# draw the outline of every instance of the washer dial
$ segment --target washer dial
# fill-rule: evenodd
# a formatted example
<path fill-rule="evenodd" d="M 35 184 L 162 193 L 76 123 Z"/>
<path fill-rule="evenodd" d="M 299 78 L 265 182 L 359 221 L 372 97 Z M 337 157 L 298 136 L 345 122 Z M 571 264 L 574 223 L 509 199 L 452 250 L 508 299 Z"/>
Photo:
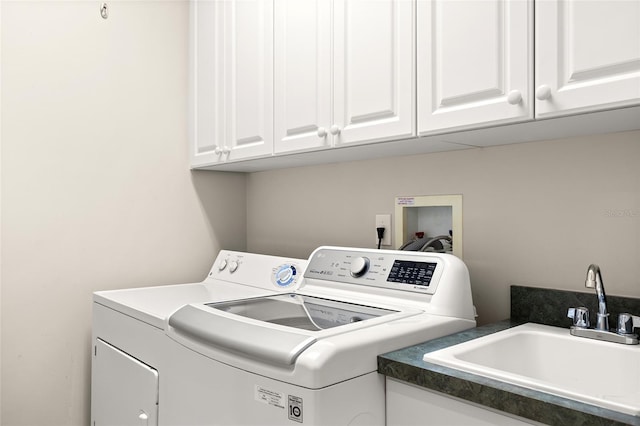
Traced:
<path fill-rule="evenodd" d="M 369 259 L 366 257 L 356 257 L 351 263 L 350 273 L 355 278 L 363 276 L 369 269 Z"/>
<path fill-rule="evenodd" d="M 275 277 L 275 283 L 280 287 L 287 287 L 296 281 L 297 275 L 297 271 L 295 265 L 285 264 L 278 267 L 274 275 Z"/>

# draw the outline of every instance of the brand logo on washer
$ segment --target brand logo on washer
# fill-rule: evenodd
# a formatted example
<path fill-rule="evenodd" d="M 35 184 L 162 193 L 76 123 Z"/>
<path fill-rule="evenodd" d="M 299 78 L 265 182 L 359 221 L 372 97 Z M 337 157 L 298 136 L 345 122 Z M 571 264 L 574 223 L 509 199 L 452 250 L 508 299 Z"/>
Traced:
<path fill-rule="evenodd" d="M 303 402 L 302 398 L 296 396 L 288 395 L 288 416 L 289 420 L 292 420 L 303 424 Z"/>

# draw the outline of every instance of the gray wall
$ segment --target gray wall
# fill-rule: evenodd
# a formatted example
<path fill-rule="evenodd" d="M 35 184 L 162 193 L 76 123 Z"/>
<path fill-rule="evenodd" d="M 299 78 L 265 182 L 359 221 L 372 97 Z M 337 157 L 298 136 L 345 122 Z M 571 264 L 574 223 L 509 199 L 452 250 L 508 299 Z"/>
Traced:
<path fill-rule="evenodd" d="M 1 255 L 2 425 L 88 425 L 89 419 L 92 291 L 203 280 L 219 248 L 245 249 L 245 175 L 189 171 L 187 152 L 187 48 L 188 1 L 111 1 L 111 17 L 105 21 L 99 15 L 100 2 L 72 1 L 2 1 L 2 158 L 2 248 Z"/>
<path fill-rule="evenodd" d="M 514 284 L 584 291 L 584 278 L 589 263 L 601 265 L 608 294 L 640 297 L 640 152 L 640 131 L 570 139 L 539 142 L 425 155 L 253 173 L 248 178 L 247 244 L 250 251 L 305 257 L 318 245 L 337 245 L 374 247 L 375 213 L 394 213 L 394 197 L 445 194 L 463 194 L 463 257 L 470 270 L 474 299 L 481 324 L 509 317 L 509 285 Z"/>

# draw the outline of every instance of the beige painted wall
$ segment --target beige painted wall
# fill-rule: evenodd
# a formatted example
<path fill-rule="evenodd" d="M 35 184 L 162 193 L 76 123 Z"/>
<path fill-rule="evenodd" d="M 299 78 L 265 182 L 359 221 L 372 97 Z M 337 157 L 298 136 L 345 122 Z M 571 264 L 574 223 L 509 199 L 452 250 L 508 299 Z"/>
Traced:
<path fill-rule="evenodd" d="M 97 290 L 202 280 L 219 248 L 245 249 L 245 175 L 189 171 L 187 153 L 187 1 L 110 1 L 111 17 L 104 21 L 99 14 L 99 1 L 25 1 L 2 1 L 2 120 L 1 124 L 2 268 L 1 329 L 2 351 L 2 425 L 85 425 L 89 424 L 91 293 Z"/>
<path fill-rule="evenodd" d="M 640 131 L 571 139 L 531 143 L 400 158 L 375 160 L 255 173 L 249 175 L 247 188 L 248 204 L 247 244 L 250 251 L 305 257 L 318 245 L 375 246 L 375 213 L 394 213 L 394 197 L 399 196 L 453 194 L 463 194 L 463 245 L 464 259 L 470 269 L 474 298 L 481 324 L 509 317 L 509 285 L 514 284 L 583 291 L 586 269 L 590 263 L 600 264 L 608 294 L 640 297 L 640 151 Z"/>

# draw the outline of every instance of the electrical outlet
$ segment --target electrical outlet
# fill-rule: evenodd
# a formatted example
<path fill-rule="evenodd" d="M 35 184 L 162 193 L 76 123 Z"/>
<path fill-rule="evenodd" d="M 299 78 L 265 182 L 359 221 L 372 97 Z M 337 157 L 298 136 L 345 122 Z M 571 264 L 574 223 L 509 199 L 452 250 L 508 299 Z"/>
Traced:
<path fill-rule="evenodd" d="M 384 227 L 385 229 L 384 235 L 381 244 L 383 246 L 391 246 L 391 214 L 378 214 L 375 218 L 375 224 L 376 224 L 375 228 Z M 375 242 L 377 246 L 378 243 L 377 233 L 374 228 Z"/>

